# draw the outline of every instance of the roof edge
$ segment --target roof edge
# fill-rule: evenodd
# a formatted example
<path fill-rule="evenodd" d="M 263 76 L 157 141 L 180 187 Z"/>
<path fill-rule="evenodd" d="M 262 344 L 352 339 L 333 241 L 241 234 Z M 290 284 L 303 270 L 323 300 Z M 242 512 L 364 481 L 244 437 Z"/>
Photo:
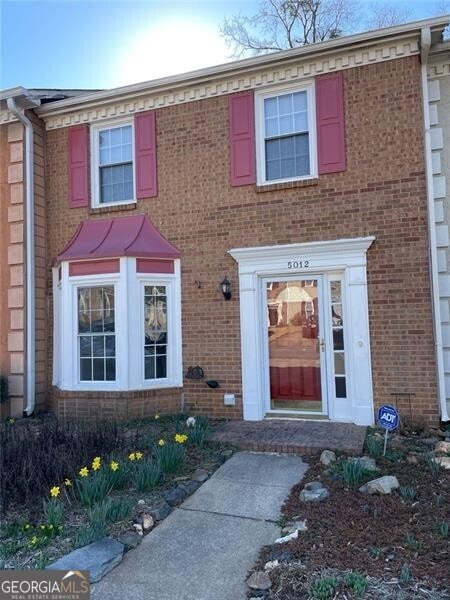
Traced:
<path fill-rule="evenodd" d="M 432 33 L 441 32 L 450 24 L 450 15 L 446 15 L 429 19 L 425 19 L 387 28 L 347 36 L 296 48 L 244 59 L 162 78 L 101 91 L 53 102 L 39 107 L 36 111 L 39 116 L 45 116 L 73 110 L 88 104 L 100 104 L 148 92 L 154 92 L 187 84 L 194 84 L 206 80 L 212 80 L 222 76 L 262 67 L 272 65 L 287 59 L 299 59 L 331 52 L 355 46 L 376 43 L 385 39 L 406 37 L 415 34 L 419 34 L 424 27 L 429 27 Z"/>

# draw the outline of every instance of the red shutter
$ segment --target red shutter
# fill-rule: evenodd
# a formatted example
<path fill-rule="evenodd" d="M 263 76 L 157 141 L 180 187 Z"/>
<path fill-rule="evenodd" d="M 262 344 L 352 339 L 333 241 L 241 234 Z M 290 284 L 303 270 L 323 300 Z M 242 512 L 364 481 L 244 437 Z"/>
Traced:
<path fill-rule="evenodd" d="M 339 172 L 346 170 L 345 136 L 343 82 L 343 72 L 337 72 L 316 77 L 315 83 L 316 105 L 317 133 L 318 159 L 318 170 L 320 174 Z"/>
<path fill-rule="evenodd" d="M 256 182 L 255 139 L 254 94 L 252 90 L 247 92 L 236 93 L 229 96 L 230 149 L 231 161 L 231 186 L 238 186 L 252 184 Z"/>
<path fill-rule="evenodd" d="M 138 199 L 156 197 L 158 193 L 157 186 L 157 165 L 156 142 L 156 119 L 154 111 L 135 114 L 135 158 L 136 164 L 135 168 L 136 176 L 136 194 Z"/>
<path fill-rule="evenodd" d="M 80 125 L 69 128 L 68 136 L 68 159 L 69 181 L 69 204 L 70 208 L 88 207 L 89 201 L 88 170 L 88 136 L 89 130 L 87 125 Z"/>

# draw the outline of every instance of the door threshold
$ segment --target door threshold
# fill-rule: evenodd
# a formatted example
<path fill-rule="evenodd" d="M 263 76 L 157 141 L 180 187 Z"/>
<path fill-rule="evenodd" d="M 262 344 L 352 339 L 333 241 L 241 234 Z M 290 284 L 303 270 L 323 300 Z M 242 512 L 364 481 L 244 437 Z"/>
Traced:
<path fill-rule="evenodd" d="M 280 412 L 280 413 L 275 412 L 265 413 L 264 420 L 304 420 L 327 421 L 331 421 L 327 415 L 309 414 L 301 413 L 303 414 L 297 414 Z"/>

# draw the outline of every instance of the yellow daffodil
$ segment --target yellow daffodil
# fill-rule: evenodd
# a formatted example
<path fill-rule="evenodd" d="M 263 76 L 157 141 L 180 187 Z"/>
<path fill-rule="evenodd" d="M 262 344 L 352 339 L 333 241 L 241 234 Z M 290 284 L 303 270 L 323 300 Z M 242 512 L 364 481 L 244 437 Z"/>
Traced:
<path fill-rule="evenodd" d="M 165 441 L 162 439 L 161 438 L 158 442 L 159 447 L 160 446 L 164 446 L 165 445 Z"/>
<path fill-rule="evenodd" d="M 155 420 L 157 420 L 161 417 L 157 414 L 154 416 Z"/>
<path fill-rule="evenodd" d="M 54 524 L 50 524 L 49 527 L 50 530 L 52 530 L 54 526 L 52 525 Z"/>
<path fill-rule="evenodd" d="M 8 424 L 13 425 L 15 423 L 15 419 L 13 418 L 9 418 L 8 420 Z"/>
<path fill-rule="evenodd" d="M 24 529 L 26 530 L 30 529 L 30 524 L 25 524 Z"/>
<path fill-rule="evenodd" d="M 35 545 L 38 541 L 38 540 L 37 536 L 33 536 L 33 537 L 30 542 L 31 545 Z"/>
<path fill-rule="evenodd" d="M 88 468 L 87 467 L 82 467 L 84 468 L 80 469 L 79 474 L 81 477 L 87 477 L 89 472 Z"/>
<path fill-rule="evenodd" d="M 92 462 L 92 470 L 96 471 L 100 469 L 101 465 L 101 458 L 99 457 L 94 457 L 93 461 Z"/>
<path fill-rule="evenodd" d="M 139 451 L 135 453 L 136 459 L 137 460 L 141 460 L 143 456 L 143 453 Z"/>
<path fill-rule="evenodd" d="M 128 458 L 129 458 L 130 461 L 135 461 L 136 457 L 135 453 L 130 453 Z"/>
<path fill-rule="evenodd" d="M 41 525 L 40 528 L 42 530 L 44 530 L 45 529 L 45 525 Z"/>
<path fill-rule="evenodd" d="M 119 463 L 114 461 L 111 461 L 110 465 L 110 469 L 114 472 L 118 470 L 119 466 Z"/>
<path fill-rule="evenodd" d="M 66 478 L 64 481 L 65 486 L 68 487 L 72 486 L 72 483 L 70 479 Z"/>
<path fill-rule="evenodd" d="M 55 498 L 59 496 L 60 492 L 60 487 L 58 486 L 53 486 L 50 491 L 50 495 Z"/>
<path fill-rule="evenodd" d="M 188 438 L 189 437 L 185 434 L 176 434 L 174 440 L 175 438 L 175 442 L 182 444 L 186 442 Z"/>

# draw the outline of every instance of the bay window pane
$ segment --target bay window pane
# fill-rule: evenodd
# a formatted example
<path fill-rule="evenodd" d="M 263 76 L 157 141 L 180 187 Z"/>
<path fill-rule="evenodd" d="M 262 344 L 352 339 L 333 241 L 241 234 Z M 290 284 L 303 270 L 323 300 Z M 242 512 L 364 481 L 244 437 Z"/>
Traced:
<path fill-rule="evenodd" d="M 156 360 L 156 378 L 165 378 L 166 376 L 166 360 L 167 360 L 166 356 L 158 356 Z"/>
<path fill-rule="evenodd" d="M 89 359 L 81 359 L 80 362 L 80 380 L 83 381 L 91 381 L 92 379 L 92 361 L 89 357 Z"/>
<path fill-rule="evenodd" d="M 105 364 L 105 379 L 108 381 L 115 381 L 116 377 L 116 363 L 115 359 L 106 359 Z"/>
<path fill-rule="evenodd" d="M 145 379 L 167 378 L 166 362 L 167 358 L 167 315 L 166 286 L 145 285 L 144 290 L 144 323 L 145 331 L 144 354 L 144 365 Z"/>
<path fill-rule="evenodd" d="M 105 365 L 104 360 L 103 358 L 99 359 L 94 357 L 93 362 L 93 380 L 96 381 L 104 381 L 105 379 Z"/>
<path fill-rule="evenodd" d="M 145 379 L 147 380 L 151 379 L 155 379 L 155 361 L 154 357 L 145 357 Z"/>

